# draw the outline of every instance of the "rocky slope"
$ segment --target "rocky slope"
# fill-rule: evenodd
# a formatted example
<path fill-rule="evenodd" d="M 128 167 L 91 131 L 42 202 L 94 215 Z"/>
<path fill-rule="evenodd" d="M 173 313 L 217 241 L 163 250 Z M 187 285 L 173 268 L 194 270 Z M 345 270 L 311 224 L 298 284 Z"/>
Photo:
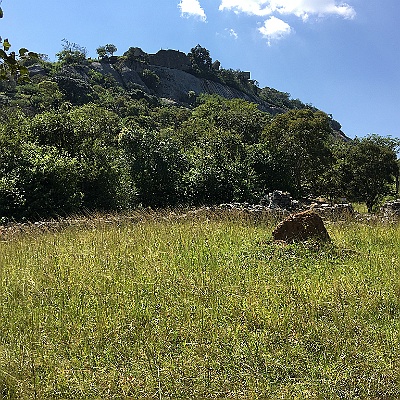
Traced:
<path fill-rule="evenodd" d="M 173 50 L 161 50 L 154 55 L 150 55 L 135 47 L 137 57 L 111 57 L 100 60 L 90 61 L 84 65 L 67 66 L 68 71 L 79 75 L 85 80 L 89 82 L 91 73 L 99 73 L 104 76 L 111 76 L 123 89 L 138 89 L 149 94 L 178 105 L 189 106 L 193 104 L 195 97 L 201 94 L 215 94 L 230 99 L 238 98 L 257 104 L 260 110 L 267 112 L 273 115 L 285 112 L 289 109 L 265 100 L 248 90 L 240 90 L 236 87 L 221 83 L 218 79 L 209 79 L 197 76 L 193 72 L 189 58 L 185 53 Z M 349 140 L 341 130 L 341 125 L 336 121 L 332 119 L 332 126 L 335 136 L 344 140 Z M 29 68 L 32 75 L 47 73 L 38 64 Z M 219 70 L 219 64 L 215 71 Z"/>

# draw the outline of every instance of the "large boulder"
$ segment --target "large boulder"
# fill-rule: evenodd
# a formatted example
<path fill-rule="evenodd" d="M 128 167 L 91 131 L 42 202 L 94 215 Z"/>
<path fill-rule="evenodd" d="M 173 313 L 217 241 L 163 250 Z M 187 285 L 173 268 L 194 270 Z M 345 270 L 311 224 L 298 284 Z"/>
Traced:
<path fill-rule="evenodd" d="M 288 243 L 306 241 L 310 239 L 325 241 L 331 241 L 322 219 L 318 214 L 310 210 L 298 213 L 290 215 L 276 227 L 272 234 L 275 241 L 284 241 Z"/>

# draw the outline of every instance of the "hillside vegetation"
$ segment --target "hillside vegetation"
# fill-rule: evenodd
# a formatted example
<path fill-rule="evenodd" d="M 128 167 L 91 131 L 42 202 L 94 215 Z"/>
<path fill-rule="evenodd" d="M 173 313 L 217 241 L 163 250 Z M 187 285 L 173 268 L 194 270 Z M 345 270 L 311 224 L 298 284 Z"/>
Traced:
<path fill-rule="evenodd" d="M 399 174 L 396 153 L 398 142 L 394 139 L 375 136 L 349 141 L 340 130 L 340 124 L 321 111 L 274 89 L 266 88 L 260 89 L 249 73 L 222 69 L 218 62 L 213 62 L 207 50 L 198 45 L 186 54 L 169 50 L 150 56 L 137 48 L 131 48 L 121 57 L 114 56 L 115 46 L 109 45 L 98 49 L 99 59 L 87 59 L 85 48 L 65 41 L 56 63 L 29 58 L 20 60 L 31 74 L 31 81 L 18 81 L 11 76 L 0 82 L 0 217 L 3 221 L 27 219 L 34 220 L 96 210 L 104 211 L 133 209 L 138 206 L 162 207 L 180 205 L 212 204 L 235 201 L 259 202 L 264 195 L 275 189 L 289 191 L 296 197 L 322 195 L 331 199 L 342 197 L 366 203 L 369 211 L 386 196 L 394 195 L 396 178 Z"/>

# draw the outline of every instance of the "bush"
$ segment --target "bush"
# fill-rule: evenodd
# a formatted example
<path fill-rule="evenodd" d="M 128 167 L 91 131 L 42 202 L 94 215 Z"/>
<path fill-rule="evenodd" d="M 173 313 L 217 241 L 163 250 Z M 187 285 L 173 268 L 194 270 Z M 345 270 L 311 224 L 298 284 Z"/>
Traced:
<path fill-rule="evenodd" d="M 130 173 L 131 178 L 137 192 L 139 202 L 145 206 L 165 206 L 174 205 L 182 201 L 182 175 L 187 167 L 186 159 L 181 152 L 179 144 L 172 139 L 162 137 L 158 134 L 152 131 L 130 130 L 125 130 L 120 137 L 120 145 L 125 157 Z"/>
<path fill-rule="evenodd" d="M 144 69 L 141 75 L 141 77 L 143 81 L 149 89 L 154 90 L 156 90 L 160 83 L 160 79 L 158 75 L 154 72 L 148 69 Z"/>
<path fill-rule="evenodd" d="M 34 220 L 68 214 L 76 211 L 80 208 L 82 200 L 82 194 L 78 189 L 78 179 L 80 175 L 80 169 L 77 160 L 68 156 L 65 152 L 50 146 L 41 147 L 31 143 L 23 143 L 18 150 L 18 158 L 14 152 L 2 152 L 0 176 L 0 214 L 2 218 Z"/>

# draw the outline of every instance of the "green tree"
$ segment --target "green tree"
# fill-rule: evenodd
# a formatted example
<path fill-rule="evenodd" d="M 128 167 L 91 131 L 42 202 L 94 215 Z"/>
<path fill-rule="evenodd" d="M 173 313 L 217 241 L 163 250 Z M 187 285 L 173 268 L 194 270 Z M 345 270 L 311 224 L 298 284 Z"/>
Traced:
<path fill-rule="evenodd" d="M 112 56 L 113 56 L 116 51 L 117 51 L 117 47 L 113 44 L 107 44 L 106 43 L 105 48 L 107 55 Z"/>
<path fill-rule="evenodd" d="M 211 71 L 212 67 L 212 61 L 209 50 L 203 47 L 199 44 L 192 48 L 188 55 L 192 64 L 192 68 L 195 72 L 199 74 L 203 74 Z"/>
<path fill-rule="evenodd" d="M 187 163 L 181 151 L 179 143 L 171 138 L 162 137 L 159 133 L 136 129 L 138 130 L 124 130 L 120 137 L 120 145 L 125 155 L 127 165 L 129 166 L 130 173 L 133 184 L 136 190 L 139 203 L 145 206 L 164 206 L 178 204 L 182 198 L 182 175 L 186 168 Z"/>
<path fill-rule="evenodd" d="M 368 211 L 372 212 L 373 208 L 384 196 L 395 193 L 395 182 L 399 174 L 399 170 L 396 152 L 399 148 L 400 142 L 394 139 L 375 135 L 371 135 L 361 139 L 357 138 L 346 145 L 341 155 L 339 155 L 336 164 L 340 166 L 337 169 L 340 179 L 341 188 L 344 194 L 352 201 L 364 202 L 367 206 Z"/>
<path fill-rule="evenodd" d="M 249 200 L 250 193 L 249 178 L 249 170 L 244 162 L 245 158 L 245 153 L 244 146 L 238 135 L 225 131 L 219 132 L 215 131 L 213 136 L 200 140 L 187 154 L 189 162 L 189 168 L 184 177 L 185 196 L 188 201 L 193 204 L 215 204 L 234 201 L 245 201 Z"/>
<path fill-rule="evenodd" d="M 103 58 L 111 56 L 117 51 L 117 47 L 113 44 L 106 44 L 106 45 L 98 47 L 96 50 L 97 53 L 99 57 L 103 59 Z"/>
<path fill-rule="evenodd" d="M 7 134 L 0 137 L 0 218 L 17 219 L 25 218 L 31 220 L 69 214 L 78 210 L 81 206 L 82 195 L 79 190 L 78 183 L 81 171 L 77 160 L 65 152 L 52 146 L 40 146 L 28 141 L 20 141 Z"/>
<path fill-rule="evenodd" d="M 62 39 L 62 50 L 56 54 L 60 63 L 64 65 L 82 64 L 86 62 L 87 53 L 87 49 L 84 47 L 72 42 L 70 42 L 66 39 Z"/>
<path fill-rule="evenodd" d="M 107 56 L 107 52 L 105 46 L 101 46 L 97 48 L 96 51 L 99 57 L 99 58 L 103 59 Z"/>
<path fill-rule="evenodd" d="M 287 179 L 287 187 L 282 189 L 290 190 L 295 195 L 304 195 L 320 191 L 320 186 L 324 171 L 329 168 L 332 162 L 332 156 L 329 144 L 332 134 L 328 116 L 320 111 L 314 112 L 308 109 L 301 110 L 293 110 L 283 114 L 277 115 L 265 129 L 265 139 L 276 162 L 285 174 Z"/>
<path fill-rule="evenodd" d="M 263 130 L 270 119 L 270 115 L 259 110 L 256 104 L 240 99 L 236 99 L 228 100 L 222 97 L 215 95 L 202 95 L 199 99 L 200 104 L 193 111 L 192 116 L 185 125 L 185 130 L 184 134 L 190 137 L 193 133 L 197 132 L 206 136 L 213 132 L 224 131 L 229 131 L 238 135 L 243 142 L 250 144 L 258 142 L 261 140 Z"/>
<path fill-rule="evenodd" d="M 285 166 L 279 165 L 278 160 L 272 154 L 269 147 L 266 143 L 258 143 L 246 146 L 246 159 L 245 163 L 247 167 L 249 183 L 249 187 L 251 195 L 251 200 L 258 203 L 265 195 L 277 188 L 285 190 L 289 190 L 286 183 L 289 181 L 287 172 Z"/>
<path fill-rule="evenodd" d="M 77 160 L 80 172 L 76 190 L 82 194 L 81 206 L 91 210 L 106 210 L 122 208 L 129 203 L 129 184 L 124 188 L 126 175 L 122 158 L 118 146 L 118 135 L 121 128 L 119 116 L 94 104 L 87 104 L 80 107 L 76 107 L 66 111 L 48 111 L 37 115 L 30 120 L 29 140 L 42 147 L 51 146 L 65 152 Z"/>

